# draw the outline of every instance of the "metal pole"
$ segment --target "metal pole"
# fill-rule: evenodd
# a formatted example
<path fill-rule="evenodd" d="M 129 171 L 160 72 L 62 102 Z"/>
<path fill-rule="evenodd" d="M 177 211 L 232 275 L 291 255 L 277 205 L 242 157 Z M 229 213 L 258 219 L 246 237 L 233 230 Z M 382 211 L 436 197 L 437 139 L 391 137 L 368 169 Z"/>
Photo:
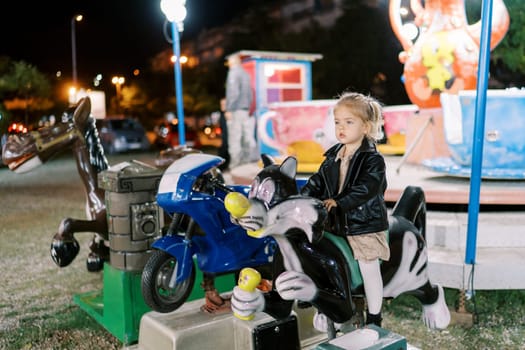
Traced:
<path fill-rule="evenodd" d="M 478 77 L 476 92 L 476 105 L 474 126 L 473 149 L 470 182 L 470 191 L 468 211 L 468 218 L 467 235 L 465 259 L 466 264 L 475 264 L 476 253 L 477 229 L 480 201 L 481 173 L 482 169 L 483 149 L 486 107 L 486 100 L 488 81 L 488 75 L 490 59 L 490 45 L 491 33 L 492 11 L 492 0 L 483 0 L 482 5 L 481 19 L 482 23 L 481 28 Z"/>
<path fill-rule="evenodd" d="M 72 57 L 72 66 L 73 84 L 76 89 L 77 86 L 77 73 L 76 52 L 76 45 L 75 24 L 77 15 L 76 15 L 72 17 L 71 22 L 71 37 Z"/>
<path fill-rule="evenodd" d="M 416 147 L 423 136 L 425 131 L 427 127 L 433 124 L 433 115 L 430 115 L 430 116 L 423 126 L 418 132 L 413 142 L 408 148 L 405 152 L 397 168 L 396 169 L 396 173 L 399 174 L 401 168 L 404 164 L 415 148 Z"/>
<path fill-rule="evenodd" d="M 173 42 L 173 49 L 176 60 L 174 63 L 175 79 L 176 100 L 177 108 L 178 121 L 179 145 L 185 145 L 185 137 L 184 114 L 183 100 L 182 85 L 182 79 L 180 57 L 180 51 L 179 32 L 176 21 L 172 22 Z"/>
<path fill-rule="evenodd" d="M 121 84 L 122 83 L 118 82 L 116 84 L 116 88 L 117 106 L 117 114 L 120 114 L 120 104 L 121 88 Z"/>

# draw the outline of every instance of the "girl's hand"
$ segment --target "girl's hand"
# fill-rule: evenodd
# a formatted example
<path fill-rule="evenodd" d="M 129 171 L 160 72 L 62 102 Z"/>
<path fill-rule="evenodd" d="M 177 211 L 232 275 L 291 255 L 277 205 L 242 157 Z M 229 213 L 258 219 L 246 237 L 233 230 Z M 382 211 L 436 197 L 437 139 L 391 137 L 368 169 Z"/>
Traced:
<path fill-rule="evenodd" d="M 326 199 L 328 200 L 324 200 L 323 203 L 328 212 L 333 208 L 338 206 L 335 200 L 333 199 Z"/>

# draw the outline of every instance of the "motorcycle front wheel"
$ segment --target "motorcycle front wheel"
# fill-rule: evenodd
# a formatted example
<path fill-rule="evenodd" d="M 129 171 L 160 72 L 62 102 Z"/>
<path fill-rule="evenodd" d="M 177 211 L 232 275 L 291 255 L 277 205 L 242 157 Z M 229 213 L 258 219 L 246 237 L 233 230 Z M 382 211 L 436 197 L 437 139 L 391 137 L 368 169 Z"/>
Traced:
<path fill-rule="evenodd" d="M 146 304 L 155 311 L 162 313 L 167 313 L 175 310 L 181 306 L 188 298 L 192 290 L 195 280 L 195 264 L 193 263 L 190 275 L 186 280 L 175 284 L 174 288 L 169 288 L 169 283 L 173 275 L 176 271 L 177 263 L 177 259 L 164 251 L 154 250 L 143 269 L 141 285 L 143 297 Z"/>

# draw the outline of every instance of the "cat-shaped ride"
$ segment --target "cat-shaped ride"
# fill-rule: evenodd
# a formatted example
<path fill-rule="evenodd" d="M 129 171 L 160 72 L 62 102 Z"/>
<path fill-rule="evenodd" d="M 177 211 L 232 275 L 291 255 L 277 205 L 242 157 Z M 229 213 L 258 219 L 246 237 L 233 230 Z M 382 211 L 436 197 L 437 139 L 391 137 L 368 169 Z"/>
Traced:
<path fill-rule="evenodd" d="M 232 297 L 232 308 L 235 313 L 244 317 L 263 311 L 276 318 L 284 318 L 290 314 L 294 301 L 306 302 L 317 308 L 319 315 L 324 315 L 324 327 L 330 324 L 326 318 L 336 323 L 362 323 L 364 289 L 358 265 L 345 238 L 336 234 L 323 231 L 323 225 L 327 214 L 322 202 L 314 198 L 299 195 L 295 178 L 297 163 L 295 158 L 289 157 L 277 166 L 270 157 L 262 155 L 264 167 L 253 181 L 248 199 L 233 193 L 226 196 L 225 205 L 234 220 L 245 229 L 249 235 L 260 238 L 273 236 L 280 247 L 274 257 L 273 286 L 271 291 L 263 293 L 257 289 L 249 292 L 235 288 Z M 381 271 L 384 285 L 383 294 L 385 298 L 394 298 L 404 293 L 414 295 L 423 305 L 423 320 L 427 327 L 434 329 L 445 329 L 450 321 L 450 313 L 445 301 L 443 288 L 430 282 L 428 272 L 428 257 L 424 236 L 426 211 L 423 191 L 417 187 L 407 187 L 390 215 L 388 236 L 391 253 L 391 260 L 381 262 Z"/>

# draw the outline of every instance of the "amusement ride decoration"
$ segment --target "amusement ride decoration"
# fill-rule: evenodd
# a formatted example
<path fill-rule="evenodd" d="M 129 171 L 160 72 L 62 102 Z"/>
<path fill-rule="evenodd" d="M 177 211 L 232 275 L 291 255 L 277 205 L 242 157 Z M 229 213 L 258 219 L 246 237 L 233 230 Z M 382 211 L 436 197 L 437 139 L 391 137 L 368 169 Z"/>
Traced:
<path fill-rule="evenodd" d="M 103 189 L 99 188 L 97 174 L 102 171 L 106 170 L 109 166 L 99 139 L 94 119 L 90 116 L 91 108 L 90 98 L 85 97 L 63 114 L 61 122 L 49 127 L 45 127 L 23 134 L 10 136 L 3 148 L 3 160 L 9 167 L 13 171 L 21 173 L 29 171 L 45 162 L 57 154 L 67 149 L 71 149 L 74 153 L 78 171 L 86 192 L 86 212 L 88 220 L 66 218 L 62 220 L 51 244 L 51 255 L 55 263 L 61 267 L 69 265 L 74 259 L 78 253 L 80 248 L 74 234 L 78 232 L 91 232 L 95 233 L 90 245 L 90 252 L 87 261 L 87 267 L 89 271 L 98 271 L 102 269 L 104 261 L 109 261 L 109 248 L 105 243 L 108 239 L 108 229 Z"/>
<path fill-rule="evenodd" d="M 269 157 L 262 155 L 264 167 L 253 181 L 248 199 L 237 193 L 228 194 L 225 201 L 230 203 L 227 208 L 234 219 L 253 237 L 263 239 L 271 235 L 276 241 L 279 248 L 274 259 L 273 290 L 266 293 L 234 289 L 231 302 L 233 311 L 245 317 L 261 310 L 277 318 L 289 317 L 295 299 L 309 303 L 330 320 L 339 323 L 355 322 L 357 318 L 362 325 L 364 289 L 359 269 L 346 240 L 337 234 L 324 231 L 323 224 L 327 214 L 322 202 L 314 198 L 298 195 L 296 180 L 297 160 L 291 156 L 278 165 Z M 443 287 L 431 283 L 429 278 L 427 249 L 424 236 L 426 221 L 425 201 L 423 191 L 416 187 L 407 187 L 395 207 L 389 221 L 389 242 L 391 253 L 391 260 L 380 263 L 384 284 L 383 294 L 385 298 L 393 298 L 405 293 L 415 296 L 423 306 L 423 319 L 428 328 L 445 329 L 450 321 L 450 314 L 444 298 Z M 292 278 L 294 287 L 279 289 L 287 283 L 282 281 Z M 242 208 L 233 208 L 233 203 L 240 203 Z M 235 196 L 234 200 L 228 200 L 229 196 Z M 242 203 L 244 197 L 248 203 Z"/>
<path fill-rule="evenodd" d="M 403 78 L 406 90 L 410 100 L 421 108 L 431 108 L 440 107 L 440 92 L 455 93 L 461 90 L 470 90 L 475 89 L 477 80 L 481 30 L 481 21 L 468 25 L 464 0 L 426 0 L 423 7 L 422 0 L 410 0 L 410 7 L 415 16 L 414 23 L 418 28 L 417 38 L 414 43 L 404 29 L 400 14 L 401 0 L 390 0 L 389 12 L 391 25 L 404 50 L 399 54 L 399 61 L 404 64 Z M 494 49 L 504 37 L 509 27 L 509 14 L 502 0 L 494 0 L 494 6 L 490 50 Z"/>

